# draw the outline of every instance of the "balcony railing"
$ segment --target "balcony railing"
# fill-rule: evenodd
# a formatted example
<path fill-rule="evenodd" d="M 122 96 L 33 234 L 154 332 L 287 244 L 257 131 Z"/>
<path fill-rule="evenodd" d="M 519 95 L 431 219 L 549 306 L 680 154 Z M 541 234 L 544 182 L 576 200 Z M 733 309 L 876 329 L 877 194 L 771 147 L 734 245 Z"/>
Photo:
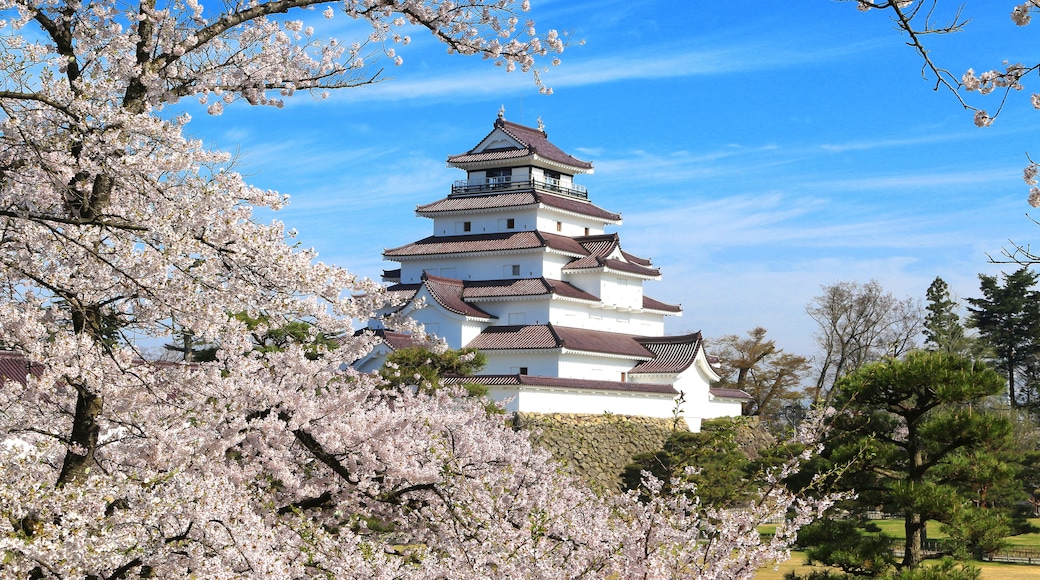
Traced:
<path fill-rule="evenodd" d="M 586 200 L 588 196 L 586 187 L 574 184 L 566 186 L 560 185 L 560 180 L 551 178 L 515 180 L 510 177 L 493 177 L 484 179 L 464 180 L 456 181 L 452 186 L 451 194 L 471 194 L 529 189 L 533 188 L 537 190 L 546 191 Z"/>

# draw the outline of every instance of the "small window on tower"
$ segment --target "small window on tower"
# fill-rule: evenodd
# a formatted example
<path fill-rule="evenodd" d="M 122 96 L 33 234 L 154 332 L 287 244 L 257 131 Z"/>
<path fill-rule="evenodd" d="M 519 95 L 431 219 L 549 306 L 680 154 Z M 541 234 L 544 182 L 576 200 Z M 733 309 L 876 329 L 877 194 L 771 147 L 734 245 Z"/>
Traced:
<path fill-rule="evenodd" d="M 556 230 L 557 232 L 561 232 L 562 230 L 562 222 L 558 221 L 557 223 L 556 221 Z"/>
<path fill-rule="evenodd" d="M 507 221 L 506 225 L 507 229 L 515 229 L 515 219 L 513 218 L 508 218 Z"/>
<path fill-rule="evenodd" d="M 584 235 L 588 236 L 590 234 L 590 230 L 587 226 L 585 229 L 584 227 Z"/>
<path fill-rule="evenodd" d="M 463 232 L 467 232 L 471 231 L 472 227 L 472 226 L 471 222 L 467 221 L 463 223 Z M 586 231 L 587 233 L 587 229 L 586 227 Z"/>
<path fill-rule="evenodd" d="M 528 367 L 520 367 L 519 370 L 519 374 L 523 375 L 527 375 L 528 373 Z"/>

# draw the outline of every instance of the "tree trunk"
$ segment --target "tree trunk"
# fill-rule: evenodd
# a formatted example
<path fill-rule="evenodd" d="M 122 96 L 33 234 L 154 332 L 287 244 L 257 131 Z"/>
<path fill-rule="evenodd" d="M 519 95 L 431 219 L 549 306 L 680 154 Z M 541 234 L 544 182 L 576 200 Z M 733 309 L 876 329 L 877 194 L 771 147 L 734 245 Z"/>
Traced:
<path fill-rule="evenodd" d="M 99 429 L 97 422 L 102 410 L 102 399 L 81 384 L 77 389 L 77 401 L 70 439 L 71 444 L 64 458 L 61 471 L 57 483 L 60 486 L 85 479 L 93 462 L 98 439 Z"/>
<path fill-rule="evenodd" d="M 911 510 L 905 514 L 905 529 L 906 537 L 904 555 L 902 566 L 905 568 L 913 568 L 920 564 L 923 560 L 922 547 L 924 536 L 925 524 L 920 513 L 915 513 Z"/>

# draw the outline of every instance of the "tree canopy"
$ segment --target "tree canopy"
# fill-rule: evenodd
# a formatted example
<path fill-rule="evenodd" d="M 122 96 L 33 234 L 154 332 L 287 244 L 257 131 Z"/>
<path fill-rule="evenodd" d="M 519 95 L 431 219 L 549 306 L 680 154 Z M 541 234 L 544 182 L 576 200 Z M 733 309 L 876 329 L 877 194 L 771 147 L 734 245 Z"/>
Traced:
<path fill-rule="evenodd" d="M 1012 406 L 1019 405 L 1032 396 L 1029 392 L 1024 399 L 1016 388 L 1020 378 L 1040 361 L 1040 292 L 1035 289 L 1038 275 L 1024 266 L 1010 274 L 1002 275 L 1003 283 L 995 276 L 979 275 L 982 298 L 969 298 L 969 324 L 977 329 L 982 339 L 993 351 L 996 366 L 1001 369 L 1007 381 L 1008 400 Z"/>
<path fill-rule="evenodd" d="M 939 351 L 913 351 L 901 359 L 890 358 L 863 366 L 839 380 L 834 402 L 837 412 L 830 422 L 831 431 L 823 456 L 837 475 L 838 487 L 855 491 L 858 495 L 854 505 L 861 511 L 882 508 L 903 515 L 906 538 L 903 566 L 914 567 L 923 560 L 921 545 L 928 519 L 954 525 L 951 529 L 969 532 L 967 524 L 990 512 L 977 510 L 998 505 L 996 487 L 1018 491 L 1013 479 L 1014 463 L 1008 451 L 1014 446 L 1013 425 L 1006 416 L 985 410 L 985 399 L 1003 390 L 1004 382 L 998 373 L 976 361 Z M 979 541 L 978 536 L 964 541 Z"/>
<path fill-rule="evenodd" d="M 765 328 L 757 327 L 747 332 L 746 338 L 728 334 L 714 342 L 712 352 L 719 360 L 721 379 L 717 386 L 739 389 L 749 394 L 753 399 L 744 410 L 745 414 L 758 416 L 775 428 L 780 428 L 776 424 L 784 408 L 793 405 L 800 405 L 800 400 L 804 395 L 801 383 L 811 369 L 809 361 L 803 356 L 787 353 L 776 345 L 774 340 L 766 338 L 767 332 Z"/>
<path fill-rule="evenodd" d="M 780 486 L 763 491 L 758 508 L 703 521 L 685 496 L 599 498 L 560 471 L 547 455 L 459 390 L 439 389 L 433 392 L 385 389 L 383 379 L 344 368 L 370 351 L 374 337 L 352 334 L 351 320 L 366 320 L 387 298 L 380 285 L 314 259 L 279 222 L 258 223 L 254 210 L 281 208 L 284 197 L 249 185 L 226 155 L 186 136 L 189 115 L 168 115 L 169 105 L 193 98 L 215 115 L 230 105 L 280 105 L 297 93 L 360 86 L 377 79 L 373 57 L 398 58 L 393 47 L 407 44 L 409 30 L 428 31 L 452 52 L 476 55 L 535 74 L 564 48 L 561 35 L 522 19 L 527 0 L 397 1 L 262 0 L 204 6 L 196 1 L 0 2 L 0 272 L 0 344 L 34 370 L 3 383 L 0 396 L 0 576 L 25 578 L 238 577 L 306 578 L 669 577 L 690 576 L 748 578 L 763 562 L 783 557 L 796 529 L 827 502 L 802 502 Z M 184 354 L 202 344 L 217 345 L 214 360 L 159 364 L 141 360 L 130 336 L 167 340 L 172 329 L 189 338 Z M 325 19 L 346 16 L 368 26 L 356 43 L 319 35 Z M 772 541 L 762 542 L 754 523 L 792 507 L 797 515 Z M 338 348 L 308 347 L 319 337 L 337 337 Z"/>
<path fill-rule="evenodd" d="M 909 298 L 901 300 L 885 290 L 875 279 L 867 283 L 841 282 L 823 287 L 823 293 L 813 299 L 807 307 L 807 312 L 819 326 L 815 337 L 820 349 L 820 356 L 816 358 L 817 376 L 812 395 L 816 401 L 829 402 L 833 396 L 835 384 L 845 375 L 867 363 L 879 360 L 884 357 L 897 357 L 914 348 L 922 320 L 919 303 Z"/>

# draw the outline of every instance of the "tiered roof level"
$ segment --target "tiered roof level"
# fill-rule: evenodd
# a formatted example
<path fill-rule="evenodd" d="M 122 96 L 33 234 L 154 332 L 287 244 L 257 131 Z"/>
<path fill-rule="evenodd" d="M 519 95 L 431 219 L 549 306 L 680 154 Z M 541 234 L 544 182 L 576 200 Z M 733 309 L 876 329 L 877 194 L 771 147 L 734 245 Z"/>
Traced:
<path fill-rule="evenodd" d="M 390 279 L 401 284 L 394 290 L 413 291 L 425 278 L 461 280 L 458 299 L 486 311 L 492 325 L 512 324 L 502 302 L 530 301 L 533 296 L 549 296 L 562 305 L 550 312 L 543 307 L 531 310 L 521 324 L 553 324 L 642 335 L 662 334 L 665 315 L 680 315 L 682 308 L 643 296 L 643 281 L 660 279 L 660 271 L 648 260 L 623 251 L 618 234 L 604 232 L 606 227 L 623 223 L 620 214 L 605 210 L 591 203 L 586 189 L 573 181 L 576 175 L 593 172 L 592 164 L 565 153 L 549 141 L 543 127 L 533 128 L 507 121 L 501 113 L 490 133 L 468 152 L 448 157 L 448 165 L 467 171 L 467 178 L 454 183 L 447 198 L 416 207 L 416 214 L 433 220 L 433 235 L 409 244 L 384 251 L 385 258 L 401 263 L 401 269 L 388 274 Z M 513 324 L 521 318 L 513 311 Z"/>

